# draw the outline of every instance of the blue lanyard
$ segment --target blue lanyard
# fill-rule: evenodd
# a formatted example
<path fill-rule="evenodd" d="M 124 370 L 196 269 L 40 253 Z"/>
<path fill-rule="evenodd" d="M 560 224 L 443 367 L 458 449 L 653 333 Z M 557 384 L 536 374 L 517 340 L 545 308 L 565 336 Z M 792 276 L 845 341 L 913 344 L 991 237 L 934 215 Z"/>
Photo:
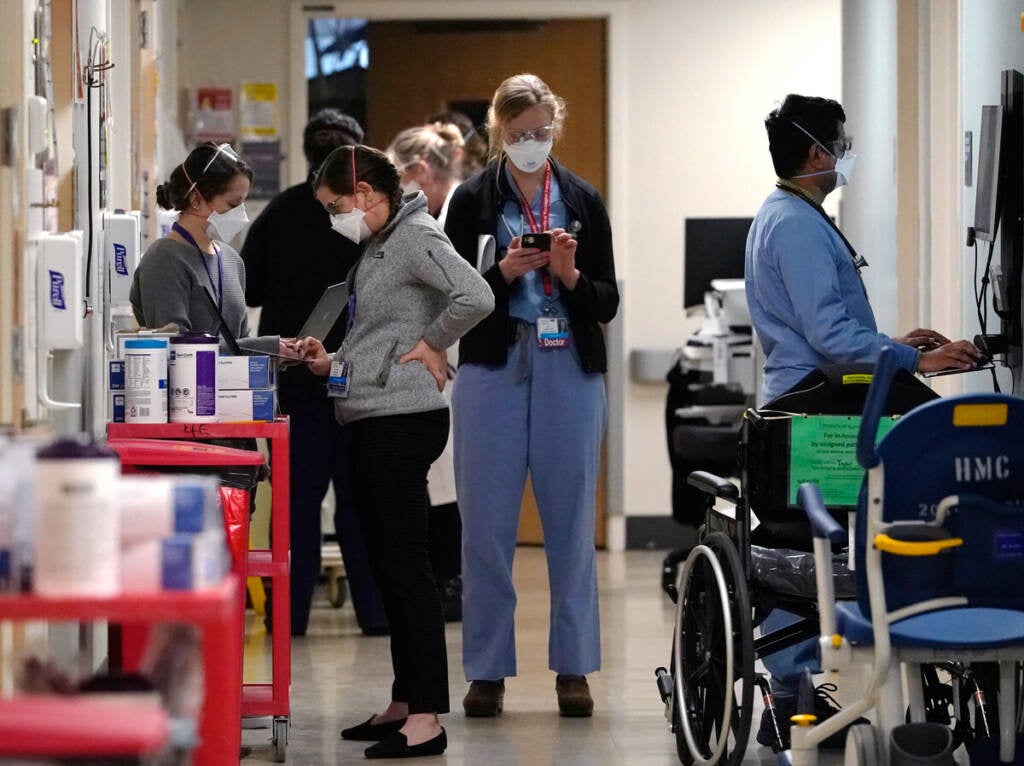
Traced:
<path fill-rule="evenodd" d="M 217 257 L 218 267 L 218 283 L 214 284 L 213 276 L 208 265 L 204 254 L 191 234 L 183 227 L 179 223 L 175 222 L 172 226 L 172 230 L 176 232 L 194 247 L 199 252 L 203 266 L 206 271 L 217 302 L 218 310 L 223 308 L 222 300 L 223 294 L 223 263 L 222 254 L 220 249 L 215 242 L 212 242 Z"/>

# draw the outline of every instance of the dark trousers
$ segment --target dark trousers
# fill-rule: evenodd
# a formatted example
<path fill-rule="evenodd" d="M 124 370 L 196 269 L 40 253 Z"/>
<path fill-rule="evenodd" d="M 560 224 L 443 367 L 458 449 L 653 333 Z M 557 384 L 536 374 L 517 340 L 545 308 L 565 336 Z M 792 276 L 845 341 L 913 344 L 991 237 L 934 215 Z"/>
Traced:
<path fill-rule="evenodd" d="M 429 548 L 432 567 L 437 583 L 441 584 L 461 575 L 461 541 L 462 527 L 460 513 L 457 503 L 448 503 L 430 507 L 429 522 Z"/>
<path fill-rule="evenodd" d="M 307 629 L 313 595 L 321 570 L 321 504 L 332 481 L 335 493 L 334 524 L 344 563 L 353 605 L 359 625 L 364 630 L 374 631 L 386 627 L 387 621 L 382 601 L 372 574 L 362 533 L 352 498 L 349 474 L 348 449 L 349 433 L 336 420 L 332 403 L 321 391 L 305 386 L 285 386 L 283 381 L 278 393 L 282 412 L 290 416 L 290 525 L 291 560 L 290 581 L 292 635 L 304 635 Z"/>
<path fill-rule="evenodd" d="M 448 438 L 450 412 L 444 409 L 421 413 L 370 418 L 350 423 L 350 449 L 354 497 L 373 569 L 391 628 L 391 648 L 394 677 L 392 700 L 408 703 L 410 713 L 447 713 L 449 708 L 447 659 L 442 611 L 428 552 L 428 507 L 426 477 L 429 466 L 440 454 Z"/>

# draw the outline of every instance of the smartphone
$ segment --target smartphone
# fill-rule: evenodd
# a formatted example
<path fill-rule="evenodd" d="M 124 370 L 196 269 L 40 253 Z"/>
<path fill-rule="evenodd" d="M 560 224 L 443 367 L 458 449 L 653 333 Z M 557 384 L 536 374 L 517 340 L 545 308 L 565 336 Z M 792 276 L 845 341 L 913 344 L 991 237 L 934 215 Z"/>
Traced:
<path fill-rule="evenodd" d="M 522 234 L 521 243 L 523 248 L 536 248 L 542 251 L 549 251 L 551 246 L 551 235 L 547 232 L 531 232 Z"/>

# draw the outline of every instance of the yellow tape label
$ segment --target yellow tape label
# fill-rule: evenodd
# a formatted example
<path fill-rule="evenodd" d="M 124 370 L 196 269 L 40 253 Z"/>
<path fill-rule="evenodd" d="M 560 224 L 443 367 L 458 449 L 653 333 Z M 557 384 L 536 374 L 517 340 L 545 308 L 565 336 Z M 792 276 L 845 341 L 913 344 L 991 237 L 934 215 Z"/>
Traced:
<path fill-rule="evenodd" d="M 873 374 L 866 373 L 854 374 L 852 373 L 843 375 L 842 380 L 842 385 L 859 384 L 870 384 L 873 378 Z"/>
<path fill-rule="evenodd" d="M 987 426 L 1001 426 L 1006 425 L 1008 417 L 1008 406 L 1004 403 L 995 403 L 991 404 L 967 404 L 955 405 L 953 413 L 953 426 L 958 427 Z"/>

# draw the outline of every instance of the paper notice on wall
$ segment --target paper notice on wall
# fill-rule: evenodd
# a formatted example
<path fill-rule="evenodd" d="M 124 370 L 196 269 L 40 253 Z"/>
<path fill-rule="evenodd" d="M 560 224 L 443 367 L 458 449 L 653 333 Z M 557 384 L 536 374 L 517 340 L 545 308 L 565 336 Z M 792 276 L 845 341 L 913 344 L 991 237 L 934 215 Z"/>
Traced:
<path fill-rule="evenodd" d="M 193 132 L 196 143 L 211 141 L 216 143 L 229 142 L 234 138 L 234 123 L 232 105 L 233 95 L 231 87 L 207 86 L 197 88 L 196 94 Z"/>
<path fill-rule="evenodd" d="M 270 82 L 243 82 L 241 86 L 241 96 L 240 111 L 242 139 L 248 141 L 272 141 L 278 139 L 279 135 L 277 110 L 278 106 L 277 84 Z"/>

